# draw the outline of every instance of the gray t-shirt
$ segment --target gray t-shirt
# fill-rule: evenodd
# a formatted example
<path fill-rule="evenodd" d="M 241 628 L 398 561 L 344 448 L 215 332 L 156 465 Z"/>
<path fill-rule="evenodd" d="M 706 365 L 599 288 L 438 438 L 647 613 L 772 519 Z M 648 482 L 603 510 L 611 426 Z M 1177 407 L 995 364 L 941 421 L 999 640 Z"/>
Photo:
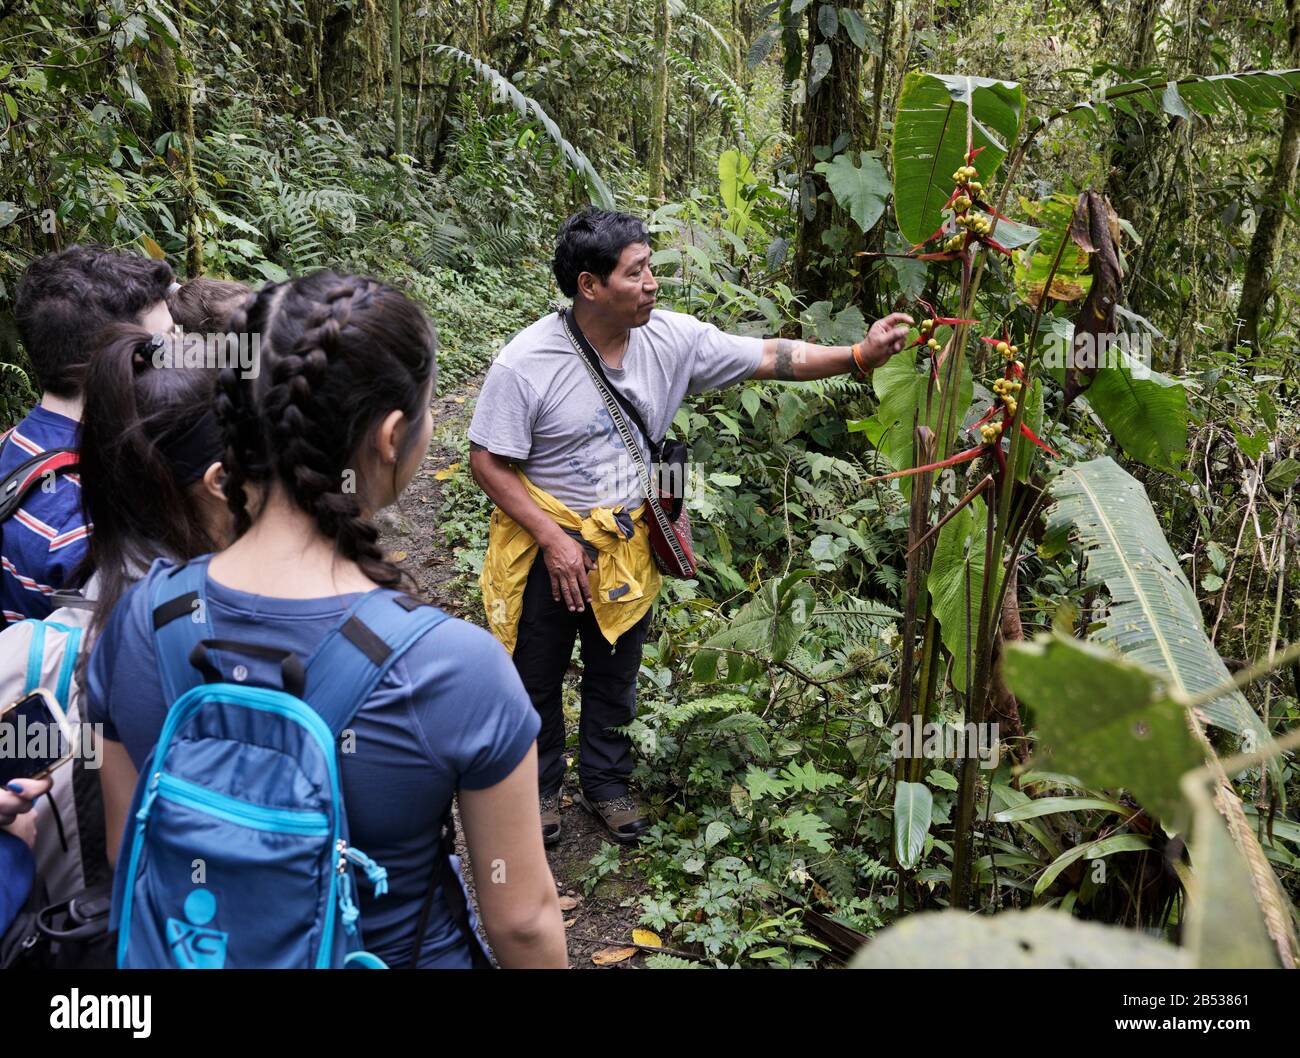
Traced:
<path fill-rule="evenodd" d="M 635 467 L 591 378 L 568 339 L 558 314 L 552 313 L 519 332 L 499 353 L 486 376 L 468 432 L 470 439 L 492 453 L 517 462 L 530 480 L 584 517 L 593 507 L 638 506 L 642 498 Z M 655 309 L 646 325 L 631 330 L 621 369 L 604 368 L 608 380 L 638 410 L 657 441 L 663 437 L 685 396 L 731 385 L 752 376 L 762 357 L 762 339 L 731 335 L 685 314 Z M 629 418 L 628 425 L 649 462 L 649 447 Z"/>

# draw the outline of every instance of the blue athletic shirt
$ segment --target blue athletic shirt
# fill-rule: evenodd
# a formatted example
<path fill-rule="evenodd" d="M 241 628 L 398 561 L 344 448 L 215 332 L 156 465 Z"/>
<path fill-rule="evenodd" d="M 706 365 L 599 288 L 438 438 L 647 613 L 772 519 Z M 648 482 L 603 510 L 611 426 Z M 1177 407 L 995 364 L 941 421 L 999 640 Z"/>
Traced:
<path fill-rule="evenodd" d="M 72 577 L 87 552 L 90 527 L 83 518 L 79 475 L 59 472 L 51 492 L 38 485 L 34 487 L 16 513 L 0 526 L 0 605 L 5 623 L 30 618 L 45 618 L 54 610 L 48 598 L 56 590 L 80 587 Z M 11 433 L 0 451 L 0 478 L 8 474 L 32 456 L 54 448 L 78 448 L 79 422 L 37 405 Z"/>
<path fill-rule="evenodd" d="M 411 646 L 391 668 L 349 726 L 356 736 L 355 752 L 339 754 L 351 843 L 388 870 L 389 890 L 377 900 L 364 880 L 357 884 L 365 948 L 395 967 L 408 966 L 418 917 L 440 849 L 438 827 L 456 789 L 485 789 L 501 781 L 516 768 L 535 740 L 541 723 L 508 654 L 490 632 L 462 620 L 450 617 Z M 85 694 L 87 719 L 104 725 L 105 738 L 121 742 L 139 770 L 160 734 L 168 706 L 162 694 L 148 598 L 142 581 L 129 590 L 115 608 L 90 657 Z M 292 650 L 305 660 L 356 599 L 358 594 L 308 599 L 273 598 L 235 590 L 207 578 L 208 613 L 215 637 Z M 439 891 L 434 900 L 421 958 L 421 967 L 470 967 L 469 950 Z M 278 688 L 280 671 L 276 662 L 240 655 L 251 682 Z"/>

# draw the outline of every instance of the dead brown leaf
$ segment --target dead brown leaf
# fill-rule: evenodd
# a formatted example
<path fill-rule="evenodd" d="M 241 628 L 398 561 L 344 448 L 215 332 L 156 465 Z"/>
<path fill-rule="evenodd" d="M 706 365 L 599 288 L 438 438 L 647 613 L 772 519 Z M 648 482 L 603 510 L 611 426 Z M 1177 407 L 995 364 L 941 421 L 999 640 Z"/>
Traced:
<path fill-rule="evenodd" d="M 591 957 L 591 961 L 596 965 L 602 966 L 616 964 L 628 960 L 637 954 L 638 949 L 634 947 L 608 947 L 595 952 Z"/>

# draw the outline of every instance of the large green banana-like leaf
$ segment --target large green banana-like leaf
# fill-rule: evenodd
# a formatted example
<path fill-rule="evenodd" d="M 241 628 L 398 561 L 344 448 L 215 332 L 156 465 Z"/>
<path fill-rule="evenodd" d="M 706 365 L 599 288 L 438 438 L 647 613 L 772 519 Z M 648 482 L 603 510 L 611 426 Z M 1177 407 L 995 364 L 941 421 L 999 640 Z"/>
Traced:
<path fill-rule="evenodd" d="M 913 244 L 929 236 L 940 225 L 942 208 L 953 188 L 951 173 L 963 164 L 968 146 L 984 149 L 974 161 L 983 183 L 988 184 L 1018 135 L 1026 99 L 1019 84 L 991 78 L 934 74 L 914 70 L 906 75 L 897 107 L 892 148 L 895 210 L 900 231 Z"/>
<path fill-rule="evenodd" d="M 1185 386 L 1180 380 L 1167 376 L 1144 365 L 1120 345 L 1107 351 L 1112 361 L 1098 369 L 1083 397 L 1106 425 L 1119 445 L 1130 456 L 1156 469 L 1175 470 L 1186 454 L 1189 411 Z"/>
<path fill-rule="evenodd" d="M 525 95 L 501 72 L 473 56 L 450 45 L 433 45 L 428 50 L 434 54 L 444 56 L 471 69 L 477 77 L 491 88 L 494 97 L 501 101 L 508 101 L 520 115 L 537 120 L 550 138 L 560 149 L 569 165 L 586 182 L 592 203 L 611 210 L 615 205 L 613 195 L 584 153 L 565 138 L 558 126 L 537 101 Z"/>
<path fill-rule="evenodd" d="M 1048 539 L 1072 530 L 1084 547 L 1091 579 L 1104 581 L 1112 602 L 1109 616 L 1095 637 L 1164 675 L 1174 687 L 1190 698 L 1230 683 L 1231 676 L 1205 632 L 1199 604 L 1164 535 L 1142 485 L 1106 456 L 1066 469 L 1051 485 L 1055 503 L 1048 513 Z M 1215 699 L 1200 710 L 1209 722 L 1242 738 L 1253 751 L 1272 741 L 1269 732 L 1238 690 Z"/>
<path fill-rule="evenodd" d="M 1189 817 L 1180 787 L 1181 776 L 1204 763 L 1206 753 L 1187 723 L 1187 706 L 1164 695 L 1162 675 L 1103 646 L 1056 634 L 1025 643 L 1008 643 L 1001 662 L 1001 674 L 1017 699 L 1033 708 L 1041 752 L 1050 758 L 1052 767 L 1074 775 L 1091 789 L 1128 790 L 1148 812 L 1160 818 L 1169 831 L 1184 830 Z"/>
<path fill-rule="evenodd" d="M 1300 93 L 1300 68 L 1263 71 L 1247 71 L 1173 80 L 1150 78 L 1111 86 L 1104 92 L 1101 101 L 1105 107 L 1113 107 L 1133 116 L 1141 109 L 1153 114 L 1165 114 L 1182 118 L 1192 117 L 1191 110 L 1203 115 L 1213 115 L 1235 107 L 1258 113 L 1282 107 L 1289 95 Z M 1072 115 L 1090 117 L 1098 108 L 1093 101 L 1078 103 L 1066 111 Z"/>
<path fill-rule="evenodd" d="M 928 787 L 921 783 L 899 781 L 896 786 L 894 810 L 895 854 L 901 867 L 910 870 L 919 860 L 924 849 L 925 839 L 931 824 L 933 807 L 932 794 Z"/>

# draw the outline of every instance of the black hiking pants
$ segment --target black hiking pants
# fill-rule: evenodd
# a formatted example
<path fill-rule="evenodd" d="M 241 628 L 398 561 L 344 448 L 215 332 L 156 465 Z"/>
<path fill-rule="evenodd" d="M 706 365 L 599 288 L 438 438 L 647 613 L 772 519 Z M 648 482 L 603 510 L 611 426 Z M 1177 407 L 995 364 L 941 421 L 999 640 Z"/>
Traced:
<path fill-rule="evenodd" d="M 612 646 L 601 633 L 589 604 L 582 612 L 570 612 L 563 601 L 555 602 L 543 556 L 539 552 L 531 569 L 524 593 L 513 661 L 541 721 L 538 743 L 539 793 L 544 796 L 558 791 L 563 781 L 565 736 L 561 686 L 572 655 L 575 637 L 580 637 L 583 672 L 581 683 L 581 715 L 579 727 L 579 777 L 583 793 L 594 802 L 625 795 L 633 763 L 630 739 L 610 729 L 630 722 L 636 714 L 635 692 L 643 645 L 653 608 Z"/>

